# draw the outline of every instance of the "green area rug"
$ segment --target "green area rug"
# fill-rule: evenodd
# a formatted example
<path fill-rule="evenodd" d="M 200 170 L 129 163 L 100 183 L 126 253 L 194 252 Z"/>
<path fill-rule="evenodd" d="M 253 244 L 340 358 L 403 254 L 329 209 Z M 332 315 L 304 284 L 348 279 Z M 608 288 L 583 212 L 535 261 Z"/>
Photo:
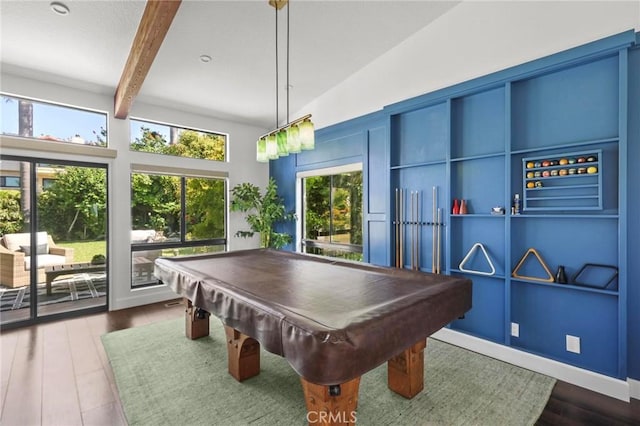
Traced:
<path fill-rule="evenodd" d="M 261 374 L 238 384 L 227 372 L 226 347 L 222 324 L 216 319 L 212 319 L 210 336 L 192 342 L 184 336 L 184 319 L 177 319 L 110 333 L 101 337 L 114 372 L 120 396 L 129 425 L 306 425 L 306 410 L 299 378 L 285 359 L 263 351 L 261 358 Z M 429 338 L 425 355 L 425 389 L 410 401 L 387 389 L 386 363 L 362 376 L 356 423 L 366 425 L 529 425 L 535 423 L 546 404 L 555 383 L 554 379 Z"/>

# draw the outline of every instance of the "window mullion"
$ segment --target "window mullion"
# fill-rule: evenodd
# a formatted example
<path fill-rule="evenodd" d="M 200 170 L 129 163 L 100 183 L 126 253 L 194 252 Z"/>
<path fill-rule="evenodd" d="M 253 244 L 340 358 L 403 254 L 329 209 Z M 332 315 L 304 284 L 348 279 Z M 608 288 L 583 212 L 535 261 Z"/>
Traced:
<path fill-rule="evenodd" d="M 181 232 L 180 233 L 180 241 L 184 244 L 186 240 L 186 179 L 183 175 L 181 178 L 181 187 L 180 202 L 181 206 L 180 223 Z"/>

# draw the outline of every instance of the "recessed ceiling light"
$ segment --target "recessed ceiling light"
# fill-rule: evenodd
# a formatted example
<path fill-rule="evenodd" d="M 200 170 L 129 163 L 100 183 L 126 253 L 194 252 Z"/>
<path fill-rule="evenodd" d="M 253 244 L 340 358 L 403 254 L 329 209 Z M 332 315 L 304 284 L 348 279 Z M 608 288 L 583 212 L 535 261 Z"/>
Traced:
<path fill-rule="evenodd" d="M 212 57 L 208 55 L 204 54 L 200 56 L 200 61 L 204 63 L 207 63 L 212 61 Z"/>
<path fill-rule="evenodd" d="M 55 1 L 50 3 L 50 7 L 52 11 L 59 15 L 67 15 L 71 12 L 68 6 L 61 2 L 60 2 Z"/>

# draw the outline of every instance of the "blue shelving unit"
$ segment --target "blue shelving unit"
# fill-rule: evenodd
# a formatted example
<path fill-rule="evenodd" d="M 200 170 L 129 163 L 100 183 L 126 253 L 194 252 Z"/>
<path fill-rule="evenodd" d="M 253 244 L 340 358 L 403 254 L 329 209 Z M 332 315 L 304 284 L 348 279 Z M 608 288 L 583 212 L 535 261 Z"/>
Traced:
<path fill-rule="evenodd" d="M 401 186 L 425 189 L 439 185 L 438 207 L 444 208 L 443 272 L 470 277 L 474 283 L 473 307 L 465 316 L 449 325 L 452 329 L 614 377 L 626 377 L 626 337 L 620 330 L 626 330 L 626 284 L 620 276 L 614 287 L 601 289 L 571 284 L 548 283 L 512 277 L 512 272 L 526 251 L 535 247 L 553 272 L 562 264 L 570 278 L 584 263 L 601 263 L 623 269 L 627 261 L 620 250 L 627 217 L 621 206 L 625 183 L 621 166 L 626 145 L 625 96 L 627 48 L 618 46 L 599 49 L 594 45 L 587 56 L 583 51 L 555 56 L 519 67 L 478 80 L 389 107 L 391 188 Z M 461 271 L 458 266 L 473 244 L 483 243 L 494 262 L 496 274 L 484 275 Z M 565 335 L 579 336 L 582 342 L 581 354 L 566 351 Z M 469 214 L 459 215 L 450 214 L 453 199 L 466 200 Z M 510 215 L 513 196 L 518 193 L 522 203 L 520 214 Z M 536 276 L 536 265 L 523 264 L 523 276 Z M 510 336 L 511 321 L 519 323 L 520 337 Z M 505 215 L 491 215 L 492 207 L 505 207 Z M 424 235 L 422 247 L 432 247 L 431 235 Z M 426 199 L 423 210 L 428 211 L 434 206 Z"/>

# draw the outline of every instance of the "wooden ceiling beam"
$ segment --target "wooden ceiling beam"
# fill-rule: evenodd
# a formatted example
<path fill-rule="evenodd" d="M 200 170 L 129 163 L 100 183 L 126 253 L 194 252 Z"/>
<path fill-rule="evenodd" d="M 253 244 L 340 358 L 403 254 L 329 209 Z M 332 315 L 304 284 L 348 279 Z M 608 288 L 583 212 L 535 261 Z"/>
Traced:
<path fill-rule="evenodd" d="M 144 12 L 139 24 L 129 55 L 114 96 L 114 117 L 121 119 L 126 118 L 155 58 L 181 3 L 181 0 L 147 0 Z"/>

